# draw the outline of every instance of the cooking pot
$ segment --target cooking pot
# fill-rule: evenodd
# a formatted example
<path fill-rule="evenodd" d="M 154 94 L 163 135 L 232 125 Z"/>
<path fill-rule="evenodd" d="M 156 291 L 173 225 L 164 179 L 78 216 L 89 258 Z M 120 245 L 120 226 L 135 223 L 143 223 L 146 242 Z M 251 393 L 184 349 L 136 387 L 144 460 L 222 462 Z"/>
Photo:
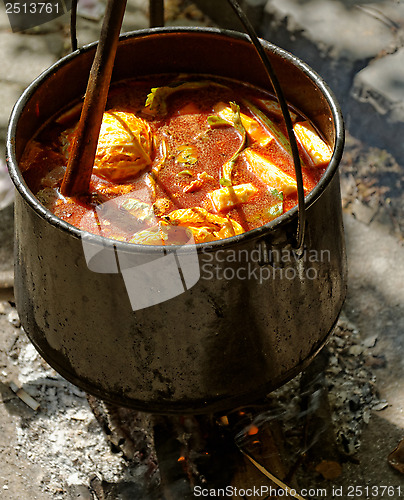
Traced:
<path fill-rule="evenodd" d="M 7 140 L 9 171 L 17 189 L 15 205 L 15 297 L 22 324 L 30 339 L 46 361 L 68 380 L 95 396 L 117 404 L 155 413 L 201 413 L 221 411 L 251 402 L 283 384 L 302 370 L 322 347 L 337 321 L 346 293 L 346 264 L 338 170 L 344 139 L 343 123 L 338 104 L 324 81 L 302 61 L 278 47 L 263 41 L 265 49 L 276 72 L 286 98 L 311 119 L 334 149 L 332 160 L 317 186 L 305 198 L 306 221 L 305 250 L 302 255 L 293 250 L 297 228 L 297 206 L 265 226 L 241 235 L 215 242 L 179 247 L 153 247 L 114 241 L 84 232 L 57 218 L 40 204 L 28 187 L 17 165 L 27 142 L 47 120 L 84 94 L 95 48 L 93 44 L 62 58 L 32 83 L 18 101 L 12 113 Z M 156 28 L 125 34 L 120 38 L 112 80 L 117 81 L 131 77 L 169 73 L 198 73 L 232 78 L 271 90 L 265 70 L 247 36 L 237 32 L 196 28 Z M 173 272 L 167 274 L 168 288 L 154 282 L 170 265 Z M 147 267 L 150 280 L 137 281 L 137 267 Z M 184 286 L 173 293 L 175 279 Z"/>

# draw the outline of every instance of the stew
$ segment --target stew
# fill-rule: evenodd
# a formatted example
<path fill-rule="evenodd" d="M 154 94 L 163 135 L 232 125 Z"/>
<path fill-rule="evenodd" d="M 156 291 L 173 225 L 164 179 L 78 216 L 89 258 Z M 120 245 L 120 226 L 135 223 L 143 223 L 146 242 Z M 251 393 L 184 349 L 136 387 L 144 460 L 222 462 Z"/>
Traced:
<path fill-rule="evenodd" d="M 83 230 L 117 240 L 143 244 L 160 245 L 208 242 L 237 235 L 265 224 L 292 208 L 297 202 L 297 188 L 292 157 L 280 107 L 271 94 L 258 88 L 231 80 L 189 75 L 174 78 L 169 75 L 121 82 L 111 87 L 101 127 L 89 193 L 78 197 L 63 197 L 60 189 L 82 104 L 77 103 L 48 122 L 27 145 L 21 161 L 21 169 L 28 185 L 43 205 L 60 218 Z M 311 123 L 297 109 L 289 106 L 302 164 L 305 193 L 311 191 L 323 174 L 333 153 Z"/>

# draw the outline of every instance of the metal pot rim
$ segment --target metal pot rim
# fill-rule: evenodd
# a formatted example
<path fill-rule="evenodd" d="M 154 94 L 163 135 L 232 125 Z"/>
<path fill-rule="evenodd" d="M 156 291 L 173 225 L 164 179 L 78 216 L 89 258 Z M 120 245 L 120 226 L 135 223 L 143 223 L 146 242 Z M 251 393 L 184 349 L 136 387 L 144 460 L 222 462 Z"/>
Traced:
<path fill-rule="evenodd" d="M 96 48 L 98 42 L 94 42 L 67 55 L 56 62 L 37 77 L 26 89 L 16 103 L 11 114 L 7 134 L 6 150 L 8 167 L 10 176 L 17 190 L 35 212 L 52 225 L 66 232 L 79 239 L 84 238 L 90 242 L 128 252 L 161 253 L 160 246 L 144 245 L 117 241 L 84 231 L 60 219 L 43 206 L 29 189 L 17 164 L 15 149 L 15 138 L 19 119 L 27 103 L 41 85 L 45 82 L 47 78 L 73 59 Z M 265 48 L 293 64 L 312 80 L 328 103 L 334 120 L 335 134 L 335 145 L 332 158 L 325 172 L 316 186 L 305 198 L 305 208 L 309 208 L 321 195 L 331 181 L 337 170 L 342 156 L 344 144 L 344 125 L 341 111 L 333 93 L 323 78 L 298 57 L 265 40 L 260 39 Z M 214 251 L 262 237 L 297 218 L 298 207 L 296 206 L 289 211 L 265 225 L 242 234 L 221 240 L 205 243 L 199 243 L 195 245 L 197 252 Z M 250 43 L 248 35 L 236 31 L 213 28 L 187 27 L 163 27 L 138 30 L 122 34 L 119 38 L 121 42 L 132 39 L 144 37 L 159 36 L 166 34 L 187 33 L 196 34 L 203 36 L 217 35 Z M 173 245 L 165 248 L 167 252 L 187 251 L 186 247 Z"/>

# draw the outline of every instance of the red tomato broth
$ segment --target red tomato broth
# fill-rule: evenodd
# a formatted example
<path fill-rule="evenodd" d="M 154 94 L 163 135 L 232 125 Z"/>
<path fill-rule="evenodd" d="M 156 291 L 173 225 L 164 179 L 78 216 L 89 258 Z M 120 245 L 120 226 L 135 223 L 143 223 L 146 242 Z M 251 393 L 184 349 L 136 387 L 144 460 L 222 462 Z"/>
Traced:
<path fill-rule="evenodd" d="M 65 120 L 58 117 L 47 124 L 27 146 L 21 162 L 21 168 L 28 185 L 41 200 L 41 192 L 46 186 L 57 191 L 54 202 L 45 204 L 56 216 L 81 229 L 107 237 L 129 241 L 135 233 L 151 227 L 158 221 L 167 221 L 167 214 L 174 210 L 201 207 L 214 214 L 235 220 L 245 232 L 269 222 L 275 217 L 266 215 L 267 207 L 273 205 L 276 197 L 264 182 L 250 170 L 247 160 L 240 154 L 234 162 L 232 177 L 233 186 L 251 183 L 257 190 L 251 201 L 239 204 L 231 209 L 217 212 L 208 196 L 209 192 L 222 188 L 222 165 L 231 159 L 243 142 L 240 134 L 232 125 L 213 128 L 207 127 L 207 117 L 213 115 L 213 106 L 219 102 L 236 102 L 240 107 L 240 111 L 251 118 L 256 118 L 243 104 L 242 100 L 273 99 L 269 93 L 251 86 L 228 80 L 213 80 L 231 88 L 206 87 L 195 90 L 185 90 L 172 94 L 167 100 L 167 115 L 152 114 L 144 105 L 152 86 L 163 86 L 170 82 L 170 76 L 141 80 L 132 80 L 119 83 L 111 87 L 106 110 L 116 110 L 135 113 L 148 123 L 155 138 L 155 146 L 166 140 L 167 156 L 155 182 L 155 196 L 151 197 L 147 174 L 162 157 L 154 147 L 151 166 L 128 181 L 116 183 L 93 173 L 89 195 L 72 198 L 63 198 L 59 192 L 67 157 L 63 153 L 61 133 L 73 125 L 70 115 Z M 153 220 L 139 221 L 122 212 L 122 205 L 133 197 L 142 202 L 150 204 L 161 199 L 168 200 L 164 212 L 155 211 Z M 273 140 L 265 146 L 254 143 L 245 145 L 257 151 L 287 174 L 295 178 L 293 161 Z M 304 162 L 303 171 L 304 186 L 307 193 L 317 184 L 327 166 L 312 168 L 308 154 L 299 143 L 299 151 Z M 294 193 L 283 197 L 283 213 L 295 206 L 298 196 Z M 114 214 L 112 223 L 96 208 L 107 202 Z M 266 113 L 285 136 L 287 131 L 282 118 Z M 190 161 L 181 161 L 181 153 L 186 157 L 180 147 L 187 147 L 195 158 Z M 306 119 L 297 110 L 291 108 L 298 116 L 298 122 Z M 201 174 L 207 176 L 201 181 Z"/>

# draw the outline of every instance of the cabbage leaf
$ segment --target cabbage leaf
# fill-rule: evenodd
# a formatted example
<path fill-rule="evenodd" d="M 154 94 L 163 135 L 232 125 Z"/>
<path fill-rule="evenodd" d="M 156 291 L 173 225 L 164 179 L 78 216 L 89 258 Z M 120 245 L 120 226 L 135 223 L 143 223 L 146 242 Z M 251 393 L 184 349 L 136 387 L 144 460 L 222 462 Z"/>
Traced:
<path fill-rule="evenodd" d="M 228 87 L 226 86 L 210 80 L 206 80 L 204 81 L 198 81 L 179 83 L 174 84 L 170 86 L 165 86 L 152 88 L 146 99 L 145 106 L 149 108 L 149 111 L 153 114 L 158 114 L 164 116 L 168 113 L 167 104 L 167 99 L 172 95 L 179 92 L 189 90 L 198 90 L 204 88 L 213 86 L 228 89 Z"/>

